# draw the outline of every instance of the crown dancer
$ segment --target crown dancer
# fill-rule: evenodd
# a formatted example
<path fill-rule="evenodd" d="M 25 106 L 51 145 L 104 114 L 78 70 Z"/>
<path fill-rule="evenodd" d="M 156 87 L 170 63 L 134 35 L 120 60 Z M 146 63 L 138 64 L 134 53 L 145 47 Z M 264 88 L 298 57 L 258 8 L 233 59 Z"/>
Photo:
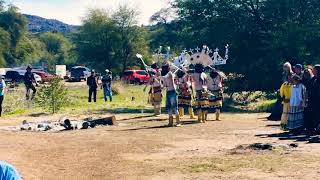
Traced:
<path fill-rule="evenodd" d="M 190 117 L 190 119 L 194 119 L 194 114 L 192 106 L 192 100 L 193 92 L 192 94 L 191 76 L 185 72 L 181 70 L 180 69 L 177 73 L 176 81 L 178 89 L 178 100 L 179 114 L 180 118 L 183 118 L 184 116 L 184 112 L 185 108 L 188 108 L 188 112 Z"/>
<path fill-rule="evenodd" d="M 217 70 L 214 69 L 210 74 L 207 85 L 208 86 L 209 96 L 209 109 L 214 110 L 216 115 L 216 120 L 219 121 L 220 119 L 220 115 L 223 102 L 223 84 L 224 76 L 221 71 L 221 75 Z"/>
<path fill-rule="evenodd" d="M 148 95 L 149 95 L 148 102 L 150 102 L 154 108 L 154 112 L 155 116 L 157 116 L 161 115 L 161 105 L 163 96 L 162 95 L 162 90 L 161 77 L 161 73 L 159 68 L 157 64 L 156 63 L 151 66 L 151 68 L 154 70 L 148 72 L 152 76 L 144 89 L 144 92 L 149 84 L 150 88 Z"/>
<path fill-rule="evenodd" d="M 201 123 L 205 123 L 208 110 L 209 101 L 208 101 L 207 82 L 207 76 L 204 72 L 204 66 L 201 64 L 196 64 L 195 67 L 195 72 L 192 76 L 192 79 L 193 85 L 196 91 L 195 108 L 197 111 L 198 117 L 198 121 Z"/>

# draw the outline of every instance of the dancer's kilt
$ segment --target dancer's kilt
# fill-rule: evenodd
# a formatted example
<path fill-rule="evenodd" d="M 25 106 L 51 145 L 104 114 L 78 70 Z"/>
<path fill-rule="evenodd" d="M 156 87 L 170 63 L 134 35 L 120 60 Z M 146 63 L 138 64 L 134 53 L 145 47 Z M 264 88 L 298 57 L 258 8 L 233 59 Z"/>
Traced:
<path fill-rule="evenodd" d="M 214 110 L 219 109 L 223 108 L 222 107 L 223 101 L 223 91 L 221 90 L 215 90 L 213 91 L 209 91 L 209 97 L 208 95 L 209 103 L 209 108 Z"/>
<path fill-rule="evenodd" d="M 192 102 L 193 100 L 191 92 L 184 93 L 180 92 L 179 91 L 178 100 L 178 107 L 180 107 L 185 108 L 190 107 L 192 106 Z"/>
<path fill-rule="evenodd" d="M 206 110 L 210 107 L 209 106 L 208 91 L 204 90 L 200 90 L 196 91 L 196 98 L 194 104 L 194 108 L 198 110 Z"/>
<path fill-rule="evenodd" d="M 160 105 L 162 101 L 162 92 L 161 87 L 153 87 L 153 90 L 150 90 L 150 93 L 149 91 L 151 98 L 150 97 L 151 103 L 153 106 Z"/>

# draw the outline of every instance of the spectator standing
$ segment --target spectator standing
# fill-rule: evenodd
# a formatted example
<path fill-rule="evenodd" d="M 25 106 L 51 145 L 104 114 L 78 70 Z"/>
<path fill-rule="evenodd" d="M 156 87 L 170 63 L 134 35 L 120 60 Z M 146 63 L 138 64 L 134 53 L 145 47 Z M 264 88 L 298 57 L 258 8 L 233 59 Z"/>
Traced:
<path fill-rule="evenodd" d="M 284 82 L 281 86 L 280 91 L 280 96 L 282 100 L 283 110 L 282 109 L 281 124 L 280 122 L 281 129 L 285 130 L 287 125 L 288 119 L 290 108 L 290 101 L 292 89 L 292 81 L 290 76 L 288 80 L 289 81 Z"/>
<path fill-rule="evenodd" d="M 311 91 L 312 93 L 312 84 L 315 80 L 315 77 L 313 73 L 313 68 L 311 67 L 309 67 L 304 70 L 303 75 L 302 83 L 306 88 L 306 106 L 304 112 L 304 119 L 305 125 L 304 125 L 308 133 L 313 133 L 315 128 L 315 122 L 312 116 L 312 111 L 310 103 L 310 100 L 312 96 Z"/>
<path fill-rule="evenodd" d="M 316 65 L 315 64 L 313 71 L 315 77 L 314 77 L 310 90 L 310 96 L 308 104 L 309 104 L 311 111 L 311 117 L 314 121 L 314 127 L 318 129 L 316 130 L 319 130 L 320 116 L 319 108 L 320 106 L 320 64 Z"/>
<path fill-rule="evenodd" d="M 89 93 L 88 102 L 92 102 L 92 97 L 93 99 L 93 101 L 96 102 L 97 89 L 98 87 L 96 75 L 94 69 L 93 71 L 92 69 L 91 74 L 87 79 L 87 84 L 89 88 Z"/>
<path fill-rule="evenodd" d="M 3 75 L 2 77 L 1 75 L 0 84 L 0 118 L 2 115 L 2 107 L 4 99 L 4 93 L 6 85 L 4 79 Z"/>
<path fill-rule="evenodd" d="M 36 93 L 36 89 L 34 85 L 32 84 L 35 83 L 37 87 L 38 85 L 36 81 L 33 73 L 32 72 L 32 67 L 30 66 L 28 66 L 26 70 L 26 72 L 24 76 L 24 81 L 26 89 L 26 100 L 29 100 L 30 98 L 30 90 L 32 90 L 33 91 L 31 99 L 32 101 L 34 98 Z"/>
<path fill-rule="evenodd" d="M 283 68 L 282 79 L 283 83 L 286 82 L 288 82 L 289 77 L 291 77 L 293 73 L 294 73 L 292 69 L 292 65 L 288 62 L 286 62 L 285 64 L 284 62 Z"/>
<path fill-rule="evenodd" d="M 305 105 L 306 91 L 305 87 L 301 82 L 301 78 L 297 75 L 293 75 L 292 78 L 292 83 L 293 83 L 290 100 L 290 109 L 288 118 L 288 122 L 286 126 L 287 129 L 294 133 L 298 133 L 303 128 L 304 124 L 304 111 Z"/>
<path fill-rule="evenodd" d="M 296 64 L 294 67 L 294 74 L 300 77 L 301 80 L 303 77 L 303 69 L 304 69 L 302 65 L 300 64 Z"/>
<path fill-rule="evenodd" d="M 106 71 L 105 69 L 106 75 L 103 76 L 101 80 L 102 84 L 103 91 L 104 95 L 104 99 L 106 103 L 107 102 L 107 98 L 108 96 L 111 103 L 112 101 L 112 73 L 110 70 L 106 69 Z"/>

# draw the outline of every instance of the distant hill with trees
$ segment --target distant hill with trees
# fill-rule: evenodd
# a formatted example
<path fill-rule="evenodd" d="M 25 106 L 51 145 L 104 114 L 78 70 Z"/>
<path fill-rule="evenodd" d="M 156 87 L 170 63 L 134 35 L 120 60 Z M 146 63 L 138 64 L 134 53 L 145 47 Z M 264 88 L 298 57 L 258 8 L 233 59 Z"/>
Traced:
<path fill-rule="evenodd" d="M 77 26 L 70 25 L 54 19 L 48 19 L 33 15 L 24 14 L 28 21 L 28 28 L 29 32 L 34 33 L 50 32 L 55 31 L 62 33 L 69 33 L 75 31 L 75 28 L 76 30 Z"/>

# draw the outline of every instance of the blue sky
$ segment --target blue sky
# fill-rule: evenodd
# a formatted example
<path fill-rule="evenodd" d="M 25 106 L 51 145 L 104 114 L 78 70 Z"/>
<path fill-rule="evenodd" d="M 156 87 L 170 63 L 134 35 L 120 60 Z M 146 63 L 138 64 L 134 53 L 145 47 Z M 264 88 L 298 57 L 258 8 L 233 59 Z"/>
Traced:
<path fill-rule="evenodd" d="M 85 16 L 89 8 L 102 8 L 108 10 L 114 10 L 119 4 L 129 3 L 131 7 L 137 8 L 140 13 L 139 22 L 141 24 L 148 24 L 150 17 L 156 12 L 162 8 L 168 6 L 169 0 L 4 0 L 8 3 L 11 3 L 19 7 L 20 11 L 23 13 L 30 14 L 52 19 L 56 19 L 62 21 L 66 23 L 77 25 L 81 24 L 81 18 Z"/>

